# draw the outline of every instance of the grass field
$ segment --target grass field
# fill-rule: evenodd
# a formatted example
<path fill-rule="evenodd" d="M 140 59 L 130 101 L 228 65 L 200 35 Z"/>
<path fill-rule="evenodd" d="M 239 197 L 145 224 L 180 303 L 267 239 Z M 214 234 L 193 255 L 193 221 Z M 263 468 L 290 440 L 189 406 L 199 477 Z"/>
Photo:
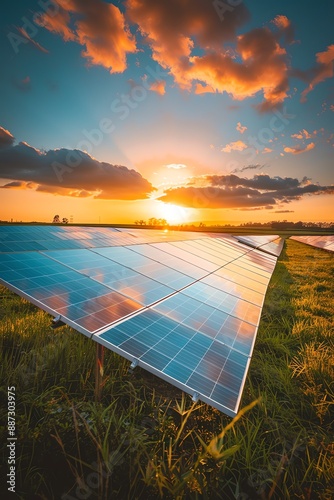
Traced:
<path fill-rule="evenodd" d="M 190 499 L 333 499 L 334 485 L 334 254 L 287 240 L 270 283 L 239 415 L 233 420 L 203 403 L 193 404 L 188 396 L 137 367 L 131 375 L 128 362 L 109 350 L 105 356 L 102 397 L 99 403 L 94 402 L 95 343 L 66 326 L 53 332 L 50 327 L 51 317 L 3 287 L 0 288 L 1 400 L 1 475 L 6 483 L 8 449 L 4 446 L 7 436 L 7 387 L 15 386 L 16 402 L 16 497 L 24 500 L 37 499 Z"/>

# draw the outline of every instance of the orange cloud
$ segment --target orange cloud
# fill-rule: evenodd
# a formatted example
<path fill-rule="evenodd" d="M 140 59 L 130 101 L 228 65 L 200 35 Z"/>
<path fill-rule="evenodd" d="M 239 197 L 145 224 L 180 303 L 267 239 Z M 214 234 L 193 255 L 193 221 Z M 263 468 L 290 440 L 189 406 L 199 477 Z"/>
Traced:
<path fill-rule="evenodd" d="M 0 185 L 1 188 L 8 189 L 33 189 L 37 187 L 38 185 L 31 182 L 13 181 L 1 186 Z"/>
<path fill-rule="evenodd" d="M 315 146 L 316 145 L 312 142 L 305 147 L 304 148 L 300 147 L 296 147 L 292 148 L 288 147 L 285 147 L 284 150 L 286 153 L 297 154 L 303 153 L 312 150 Z"/>
<path fill-rule="evenodd" d="M 7 130 L 4 128 L 0 126 L 0 149 L 3 148 L 10 146 L 14 143 L 15 139 L 13 135 Z"/>
<path fill-rule="evenodd" d="M 47 12 L 40 18 L 40 24 L 50 31 L 59 35 L 66 41 L 75 41 L 84 47 L 82 54 L 92 65 L 100 65 L 106 68 L 112 73 L 116 73 L 123 72 L 127 66 L 126 58 L 128 53 L 133 53 L 137 52 L 135 39 L 126 25 L 124 16 L 121 12 L 115 5 L 98 0 L 86 0 L 83 2 L 79 0 L 56 0 L 60 8 L 56 15 L 52 15 Z"/>
<path fill-rule="evenodd" d="M 262 151 L 262 153 L 271 153 L 273 150 L 271 148 L 265 147 Z"/>
<path fill-rule="evenodd" d="M 199 83 L 196 83 L 195 86 L 195 94 L 213 93 L 215 92 L 213 88 L 211 86 Z"/>
<path fill-rule="evenodd" d="M 264 100 L 257 108 L 260 112 L 268 111 L 282 104 L 288 96 L 288 75 L 295 75 L 305 80 L 309 84 L 300 97 L 304 101 L 307 95 L 317 84 L 333 75 L 334 44 L 316 55 L 317 65 L 309 71 L 299 71 L 290 68 L 289 59 L 280 41 L 291 43 L 295 40 L 291 20 L 281 13 L 273 19 L 270 26 L 254 29 L 241 35 L 237 35 L 250 16 L 246 6 L 241 2 L 228 12 L 223 24 L 211 2 L 196 0 L 125 0 L 125 14 L 115 5 L 102 0 L 57 0 L 58 10 L 56 14 L 48 12 L 40 16 L 39 23 L 50 31 L 59 35 L 66 41 L 75 41 L 84 47 L 82 54 L 91 64 L 103 66 L 113 73 L 122 72 L 127 68 L 127 55 L 137 52 L 136 40 L 126 21 L 136 24 L 141 35 L 152 51 L 152 58 L 167 70 L 181 89 L 192 91 L 196 94 L 226 92 L 234 99 L 242 100 L 262 93 Z M 151 90 L 163 95 L 165 88 L 162 83 L 155 83 Z"/>
<path fill-rule="evenodd" d="M 283 35 L 285 38 L 287 42 L 292 43 L 294 38 L 294 30 L 290 20 L 284 15 L 277 15 L 272 21 L 272 22 L 278 29 L 279 30 L 278 35 Z"/>
<path fill-rule="evenodd" d="M 163 195 L 158 200 L 183 206 L 194 208 L 231 208 L 236 209 L 253 208 L 271 209 L 276 205 L 278 209 L 282 204 L 300 200 L 305 196 L 316 195 L 334 195 L 334 185 L 320 186 L 322 185 L 312 183 L 309 179 L 303 178 L 301 181 L 296 178 L 291 178 L 271 177 L 266 174 L 255 175 L 253 178 L 244 178 L 234 175 L 220 175 L 206 176 L 207 186 L 189 186 L 175 187 L 165 190 Z M 204 180 L 200 178 L 200 184 Z"/>
<path fill-rule="evenodd" d="M 237 125 L 236 130 L 240 132 L 242 135 L 247 129 L 247 127 L 246 126 L 242 126 L 240 121 L 239 123 L 238 121 Z"/>
<path fill-rule="evenodd" d="M 327 51 L 317 53 L 316 55 L 317 65 L 306 74 L 299 71 L 299 76 L 302 75 L 306 80 L 310 80 L 309 85 L 301 94 L 301 101 L 304 102 L 306 101 L 306 97 L 309 92 L 314 89 L 315 86 L 323 81 L 328 78 L 333 77 L 334 73 L 334 44 L 328 46 Z"/>
<path fill-rule="evenodd" d="M 97 192 L 77 189 L 73 189 L 65 188 L 57 186 L 41 184 L 36 186 L 35 189 L 38 192 L 56 195 L 66 196 L 78 198 L 84 198 L 93 196 L 98 194 Z"/>
<path fill-rule="evenodd" d="M 195 45 L 205 49 L 214 50 L 219 50 L 225 41 L 235 40 L 237 29 L 249 19 L 248 9 L 242 3 L 231 11 L 223 26 L 221 21 L 211 2 L 205 2 L 201 0 L 168 0 L 125 0 L 126 12 L 132 22 L 137 24 L 140 31 L 145 37 L 152 50 L 152 57 L 164 68 L 169 69 L 175 80 L 182 88 L 191 89 L 192 81 L 187 74 L 192 50 Z"/>
<path fill-rule="evenodd" d="M 57 8 L 56 15 L 54 12 L 50 13 L 46 12 L 38 18 L 37 17 L 36 22 L 51 32 L 59 35 L 66 41 L 78 41 L 76 33 L 70 27 L 71 19 L 70 14 L 67 8 L 70 4 L 65 0 L 57 0 Z"/>
<path fill-rule="evenodd" d="M 280 105 L 287 96 L 288 84 L 288 67 L 285 50 L 278 44 L 273 33 L 267 28 L 254 30 L 237 38 L 236 52 L 243 60 L 242 64 L 227 52 L 221 51 L 212 52 L 199 56 L 190 57 L 190 65 L 186 71 L 188 80 L 198 80 L 204 82 L 216 91 L 229 93 L 234 99 L 241 100 L 253 96 L 262 91 L 265 100 L 259 107 L 259 111 L 266 111 Z"/>
<path fill-rule="evenodd" d="M 258 29 L 237 37 L 237 31 L 248 18 L 248 10 L 241 4 L 237 6 L 224 21 L 224 30 L 221 22 L 210 2 L 199 0 L 185 0 L 181 2 L 174 0 L 167 2 L 160 0 L 126 0 L 127 13 L 132 22 L 136 23 L 152 50 L 152 57 L 164 68 L 169 70 L 175 81 L 181 88 L 198 93 L 212 89 L 212 92 L 227 92 L 234 98 L 239 100 L 252 96 L 262 91 L 266 102 L 259 109 L 264 111 L 282 103 L 287 96 L 288 82 L 287 78 L 288 66 L 285 50 L 279 45 L 276 34 L 267 28 Z M 200 56 L 193 56 L 193 48 L 200 48 L 204 53 Z M 223 47 L 226 42 L 236 42 L 235 49 Z M 242 58 L 243 62 L 238 61 L 237 56 Z"/>
<path fill-rule="evenodd" d="M 161 95 L 164 95 L 166 91 L 165 86 L 166 88 L 166 82 L 163 80 L 160 80 L 153 82 L 150 87 L 150 91 L 151 90 Z"/>
<path fill-rule="evenodd" d="M 21 28 L 17 27 L 17 29 L 22 36 L 37 49 L 44 53 L 48 53 L 50 52 L 41 45 L 30 37 L 24 28 Z"/>
<path fill-rule="evenodd" d="M 223 24 L 212 3 L 201 0 L 132 0 L 125 0 L 125 15 L 112 3 L 101 0 L 56 0 L 59 7 L 57 14 L 46 13 L 40 17 L 40 24 L 50 31 L 59 35 L 66 41 L 75 41 L 84 47 L 82 54 L 92 65 L 101 65 L 113 72 L 123 72 L 127 66 L 127 54 L 137 52 L 135 36 L 131 33 L 125 19 L 138 26 L 138 30 L 152 51 L 152 59 L 168 70 L 180 88 L 200 94 L 207 92 L 226 92 L 235 99 L 242 100 L 262 93 L 265 101 L 258 106 L 259 111 L 267 111 L 281 104 L 287 96 L 289 64 L 285 49 L 280 44 L 279 40 L 282 34 L 287 41 L 291 41 L 293 32 L 289 18 L 279 14 L 272 22 L 274 29 L 264 28 L 256 29 L 238 36 L 241 26 L 251 18 L 246 6 L 241 1 L 229 11 Z M 162 95 L 166 89 L 161 82 L 156 82 L 151 89 Z M 319 61 L 326 58 L 319 56 Z"/>
<path fill-rule="evenodd" d="M 290 26 L 291 24 L 287 17 L 283 15 L 277 15 L 272 22 L 278 27 L 281 28 L 286 28 Z"/>
<path fill-rule="evenodd" d="M 238 141 L 232 142 L 228 144 L 223 148 L 220 150 L 223 152 L 229 153 L 232 151 L 242 151 L 248 147 L 243 141 L 239 140 Z"/>
<path fill-rule="evenodd" d="M 305 129 L 304 129 L 297 134 L 293 134 L 292 133 L 291 138 L 302 139 L 309 139 L 313 136 Z M 316 131 L 314 131 L 313 134 L 316 135 Z"/>

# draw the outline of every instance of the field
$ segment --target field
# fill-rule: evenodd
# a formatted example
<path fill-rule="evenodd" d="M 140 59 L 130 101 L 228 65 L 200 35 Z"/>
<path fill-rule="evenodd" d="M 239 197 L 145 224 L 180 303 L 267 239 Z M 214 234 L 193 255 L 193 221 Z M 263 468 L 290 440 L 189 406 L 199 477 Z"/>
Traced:
<path fill-rule="evenodd" d="M 1 400 L 1 443 L 7 443 L 7 387 L 15 386 L 16 408 L 16 498 L 31 499 L 178 499 L 316 499 L 329 500 L 333 498 L 334 482 L 334 254 L 287 239 L 270 283 L 241 406 L 242 410 L 234 420 L 201 403 L 193 404 L 188 396 L 139 368 L 129 373 L 129 362 L 108 350 L 105 354 L 102 395 L 99 402 L 94 402 L 95 368 L 95 343 L 66 326 L 55 331 L 50 328 L 51 317 L 3 287 L 0 288 Z M 1 476 L 6 483 L 8 448 L 2 445 Z"/>

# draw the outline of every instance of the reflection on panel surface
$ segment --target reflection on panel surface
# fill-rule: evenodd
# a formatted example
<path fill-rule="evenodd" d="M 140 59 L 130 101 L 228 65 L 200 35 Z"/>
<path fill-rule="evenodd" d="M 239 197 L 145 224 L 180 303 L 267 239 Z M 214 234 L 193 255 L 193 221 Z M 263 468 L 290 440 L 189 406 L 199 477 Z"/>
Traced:
<path fill-rule="evenodd" d="M 262 251 L 274 256 L 279 257 L 282 250 L 284 244 L 284 240 L 277 235 L 245 236 L 234 236 L 240 242 L 250 246 L 254 248 L 258 248 Z"/>
<path fill-rule="evenodd" d="M 334 235 L 327 235 L 325 236 L 291 236 L 290 239 L 313 246 L 319 248 L 325 249 L 329 251 L 334 251 Z"/>
<path fill-rule="evenodd" d="M 208 336 L 159 313 L 148 310 L 95 337 L 97 341 L 132 360 L 136 359 L 144 367 L 180 388 L 191 394 L 198 392 L 204 400 L 230 415 L 234 415 L 237 410 L 239 394 L 244 382 L 244 377 L 249 360 L 247 356 Z"/>
<path fill-rule="evenodd" d="M 9 226 L 0 226 L 0 282 L 54 316 L 60 315 L 63 321 L 89 337 L 132 361 L 137 360 L 139 365 L 166 380 L 190 394 L 198 393 L 199 398 L 230 415 L 235 415 L 238 409 L 254 345 L 265 293 L 276 263 L 277 237 L 263 238 L 255 243 L 250 236 L 243 242 L 224 234 L 117 228 L 61 226 Z"/>

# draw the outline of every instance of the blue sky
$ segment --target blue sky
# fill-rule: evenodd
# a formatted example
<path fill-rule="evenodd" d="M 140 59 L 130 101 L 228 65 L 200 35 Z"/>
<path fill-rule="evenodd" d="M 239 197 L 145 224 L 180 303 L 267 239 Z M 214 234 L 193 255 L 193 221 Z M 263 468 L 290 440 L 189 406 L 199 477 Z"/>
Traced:
<path fill-rule="evenodd" d="M 173 222 L 199 221 L 294 220 L 330 220 L 333 216 L 333 128 L 334 109 L 332 4 L 325 0 L 319 8 L 312 2 L 248 2 L 235 0 L 228 2 L 137 0 L 114 2 L 68 0 L 50 1 L 18 1 L 7 5 L 1 18 L 1 59 L 3 68 L 0 83 L 1 99 L 0 174 L 4 207 L 0 219 L 51 220 L 55 212 L 81 222 L 131 222 L 136 218 L 163 217 Z"/>

